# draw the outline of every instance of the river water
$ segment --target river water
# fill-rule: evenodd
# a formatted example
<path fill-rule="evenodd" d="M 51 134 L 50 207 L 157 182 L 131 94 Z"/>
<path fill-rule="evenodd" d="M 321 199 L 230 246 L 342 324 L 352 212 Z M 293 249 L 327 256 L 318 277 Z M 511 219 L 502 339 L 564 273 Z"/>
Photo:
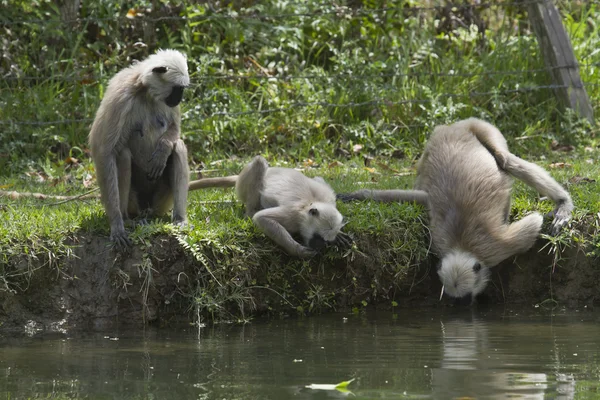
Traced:
<path fill-rule="evenodd" d="M 600 313 L 587 310 L 544 310 L 532 307 L 527 309 L 460 310 L 452 309 L 343 314 L 253 322 L 243 325 L 223 324 L 201 329 L 148 329 L 144 332 L 133 331 L 24 338 L 0 338 L 0 399 L 54 398 L 61 399 L 330 399 L 338 398 L 377 399 L 429 398 L 438 399 L 508 398 L 529 399 L 600 399 Z M 334 389 L 332 385 L 355 378 L 346 389 Z M 332 386 L 306 387 L 312 384 Z"/>

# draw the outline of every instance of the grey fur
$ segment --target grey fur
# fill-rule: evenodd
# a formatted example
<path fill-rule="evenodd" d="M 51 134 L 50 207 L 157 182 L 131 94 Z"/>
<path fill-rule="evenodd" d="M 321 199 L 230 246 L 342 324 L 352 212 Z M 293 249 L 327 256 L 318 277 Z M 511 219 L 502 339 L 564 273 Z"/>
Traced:
<path fill-rule="evenodd" d="M 414 190 L 374 191 L 363 190 L 337 196 L 343 200 L 370 199 L 381 201 L 415 201 L 428 206 L 432 241 L 441 261 L 438 272 L 447 293 L 454 297 L 479 294 L 484 289 L 489 278 L 489 269 L 510 256 L 526 251 L 533 245 L 541 230 L 542 216 L 538 213 L 533 213 L 514 223 L 508 223 L 512 182 L 511 176 L 518 178 L 555 202 L 554 218 L 551 229 L 551 234 L 556 234 L 570 220 L 573 205 L 570 195 L 545 170 L 510 153 L 504 137 L 496 127 L 482 120 L 472 118 L 449 125 L 436 127 L 417 166 L 417 178 Z M 474 268 L 478 263 L 485 269 Z"/>
<path fill-rule="evenodd" d="M 335 206 L 336 200 L 334 190 L 321 178 L 308 178 L 300 172 L 290 168 L 269 167 L 267 162 L 262 156 L 256 156 L 249 164 L 245 166 L 239 175 L 219 178 L 208 178 L 190 182 L 189 186 L 190 190 L 212 187 L 235 187 L 237 196 L 245 205 L 246 215 L 252 218 L 254 223 L 262 229 L 264 233 L 291 255 L 302 257 L 311 257 L 317 253 L 309 246 L 311 241 L 318 237 L 329 243 L 339 241 L 343 244 L 347 244 L 348 237 L 339 231 L 343 225 L 343 218 Z M 293 239 L 293 234 L 299 234 L 303 239 L 304 245 Z"/>
<path fill-rule="evenodd" d="M 190 84 L 185 56 L 176 50 L 161 50 L 146 59 L 118 72 L 111 80 L 99 107 L 89 135 L 91 153 L 95 166 L 103 204 L 111 225 L 111 238 L 121 249 L 131 244 L 124 228 L 124 220 L 145 211 L 161 216 L 173 207 L 173 223 L 187 224 L 186 210 L 189 175 L 186 146 L 180 138 L 181 113 L 178 105 L 184 88 Z"/>

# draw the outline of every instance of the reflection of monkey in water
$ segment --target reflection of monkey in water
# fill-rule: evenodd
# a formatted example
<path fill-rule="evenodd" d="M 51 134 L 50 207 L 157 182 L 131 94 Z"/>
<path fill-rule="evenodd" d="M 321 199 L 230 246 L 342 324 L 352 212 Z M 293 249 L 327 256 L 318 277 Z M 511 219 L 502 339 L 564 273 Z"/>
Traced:
<path fill-rule="evenodd" d="M 510 153 L 505 139 L 497 128 L 487 122 L 472 118 L 447 126 L 436 127 L 417 166 L 416 190 L 361 190 L 351 193 L 338 195 L 342 200 L 369 199 L 380 201 L 415 201 L 428 206 L 432 241 L 441 259 L 437 272 L 443 284 L 443 291 L 453 297 L 470 299 L 485 289 L 491 273 L 489 269 L 512 255 L 526 251 L 533 245 L 541 230 L 542 216 L 538 213 L 533 213 L 514 223 L 508 223 L 512 182 L 511 176 L 518 178 L 555 202 L 554 217 L 550 233 L 555 234 L 570 220 L 573 206 L 570 196 L 545 170 Z"/>
<path fill-rule="evenodd" d="M 292 255 L 300 257 L 310 257 L 327 244 L 337 242 L 344 245 L 348 244 L 349 238 L 340 231 L 344 224 L 342 216 L 336 207 L 335 193 L 322 178 L 309 178 L 295 169 L 270 167 L 263 157 L 257 156 L 236 176 L 216 178 L 207 178 L 190 182 L 189 190 L 213 187 L 235 187 L 238 198 L 244 203 L 247 215 L 274 241 Z M 292 234 L 298 234 L 303 238 L 304 246 L 292 238 Z"/>
<path fill-rule="evenodd" d="M 160 216 L 173 207 L 173 222 L 186 224 L 186 209 L 189 175 L 186 147 L 180 137 L 181 114 L 178 106 L 182 98 L 184 88 L 190 84 L 186 60 L 183 54 L 174 50 L 164 50 L 150 56 L 146 59 L 118 72 L 110 81 L 97 112 L 89 137 L 92 157 L 94 161 L 103 204 L 111 225 L 111 239 L 121 248 L 131 244 L 124 228 L 123 220 L 136 215 L 143 211 L 149 211 Z"/>

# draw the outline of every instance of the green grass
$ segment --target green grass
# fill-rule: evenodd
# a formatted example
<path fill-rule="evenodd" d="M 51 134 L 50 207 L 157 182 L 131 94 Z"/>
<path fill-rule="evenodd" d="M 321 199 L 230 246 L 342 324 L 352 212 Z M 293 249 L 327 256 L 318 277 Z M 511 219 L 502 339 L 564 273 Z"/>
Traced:
<path fill-rule="evenodd" d="M 160 258 L 151 247 L 158 245 L 182 249 L 193 262 L 194 282 L 181 291 L 199 319 L 245 319 L 252 315 L 254 306 L 267 311 L 295 310 L 306 313 L 334 308 L 340 296 L 356 296 L 357 306 L 384 301 L 390 303 L 395 292 L 411 290 L 418 269 L 428 258 L 429 241 L 425 209 L 415 204 L 381 204 L 369 201 L 364 202 L 338 203 L 339 210 L 349 220 L 344 230 L 352 235 L 355 241 L 351 249 L 344 251 L 334 248 L 309 261 L 290 258 L 246 218 L 231 189 L 213 189 L 190 192 L 188 211 L 191 227 L 181 230 L 169 224 L 167 218 L 134 228 L 131 235 L 135 244 L 144 254 L 140 271 L 147 291 L 152 282 L 152 274 Z M 109 234 L 108 222 L 98 200 L 75 201 L 53 206 L 54 200 L 17 199 L 2 198 L 2 211 L 7 222 L 0 227 L 0 247 L 3 290 L 18 291 L 26 287 L 32 273 L 39 267 L 59 268 L 74 246 L 84 245 L 86 237 Z M 568 187 L 576 206 L 573 221 L 557 238 L 547 236 L 549 249 L 555 252 L 557 264 L 565 247 L 577 246 L 590 253 L 598 252 L 597 225 L 593 221 L 600 210 L 600 194 L 596 182 L 581 180 L 575 183 L 574 177 L 593 178 L 599 176 L 600 167 L 587 161 L 598 157 L 598 149 L 551 154 L 539 164 L 547 168 L 557 180 Z M 338 193 L 362 188 L 409 188 L 414 182 L 413 161 L 375 158 L 365 167 L 363 158 L 355 157 L 345 162 L 313 164 L 309 167 L 271 160 L 271 164 L 302 168 L 308 176 L 323 176 Z M 554 207 L 551 201 L 539 201 L 539 195 L 532 189 L 517 181 L 513 197 L 512 218 L 520 218 L 531 211 L 548 212 Z M 10 190 L 52 193 L 85 192 L 83 185 L 73 190 L 73 183 L 34 182 L 39 176 L 9 180 Z M 214 176 L 237 172 L 248 159 L 220 162 Z M 552 168 L 556 162 L 567 162 L 564 168 Z M 125 284 L 116 279 L 114 285 Z"/>

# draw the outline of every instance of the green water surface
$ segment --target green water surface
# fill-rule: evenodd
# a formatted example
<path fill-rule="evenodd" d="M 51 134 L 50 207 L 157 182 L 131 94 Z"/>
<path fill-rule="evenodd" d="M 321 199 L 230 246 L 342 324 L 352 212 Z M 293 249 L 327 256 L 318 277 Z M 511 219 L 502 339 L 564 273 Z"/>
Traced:
<path fill-rule="evenodd" d="M 243 325 L 224 324 L 200 329 L 160 329 L 24 338 L 0 338 L 0 399 L 50 398 L 55 399 L 316 399 L 339 398 L 375 399 L 430 398 L 436 399 L 471 398 L 565 399 L 600 398 L 600 313 L 586 309 L 550 311 L 532 307 L 525 309 L 470 310 L 466 309 L 416 310 L 354 314 L 329 314 L 324 316 L 253 322 Z M 347 391 L 306 388 L 310 384 L 334 384 L 352 379 Z"/>

